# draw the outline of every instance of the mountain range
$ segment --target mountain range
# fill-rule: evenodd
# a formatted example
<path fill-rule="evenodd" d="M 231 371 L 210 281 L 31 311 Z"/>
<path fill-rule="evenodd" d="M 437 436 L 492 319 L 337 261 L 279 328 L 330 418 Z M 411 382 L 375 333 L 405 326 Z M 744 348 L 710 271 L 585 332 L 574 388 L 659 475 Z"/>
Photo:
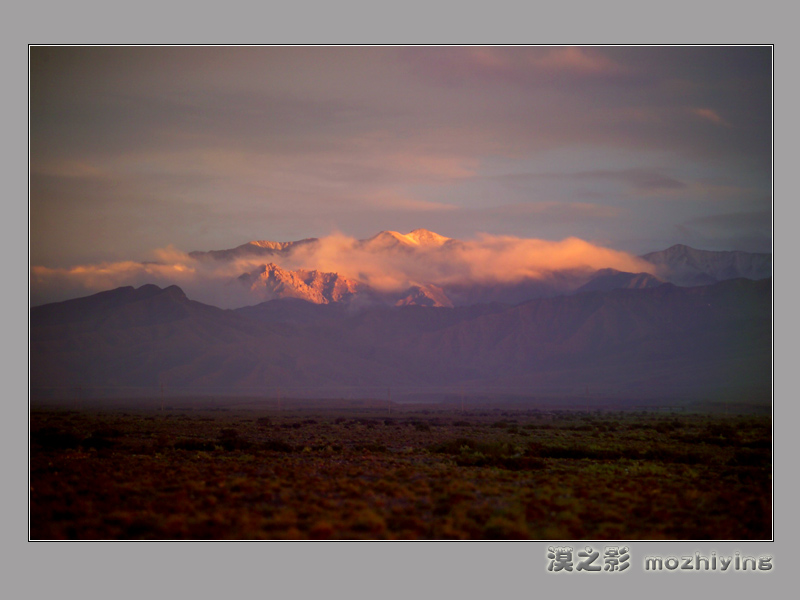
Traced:
<path fill-rule="evenodd" d="M 733 279 L 708 286 L 680 287 L 668 283 L 653 287 L 591 291 L 573 295 L 535 299 L 515 305 L 496 303 L 448 308 L 374 305 L 358 309 L 347 303 L 314 304 L 294 298 L 274 300 L 235 310 L 224 310 L 190 300 L 178 287 L 126 287 L 31 309 L 31 384 L 34 396 L 68 394 L 79 388 L 93 394 L 154 395 L 165 386 L 169 393 L 196 394 L 285 395 L 335 397 L 352 395 L 385 397 L 387 387 L 403 393 L 451 393 L 525 395 L 582 394 L 586 388 L 607 396 L 626 398 L 706 398 L 728 396 L 769 399 L 771 386 L 771 280 Z"/>
<path fill-rule="evenodd" d="M 612 289 L 654 287 L 666 282 L 682 286 L 704 285 L 741 277 L 756 280 L 771 277 L 771 255 L 740 252 L 698 250 L 680 244 L 641 256 L 650 272 L 625 272 L 610 268 L 592 269 L 586 268 L 558 269 L 531 277 L 489 283 L 471 280 L 423 281 L 409 282 L 405 288 L 380 290 L 357 278 L 320 270 L 292 269 L 277 264 L 291 259 L 298 250 L 308 254 L 316 253 L 321 242 L 314 237 L 292 242 L 253 241 L 232 249 L 207 252 L 191 252 L 190 256 L 200 260 L 229 262 L 264 257 L 272 260 L 238 276 L 239 283 L 248 289 L 254 302 L 283 298 L 298 298 L 317 304 L 341 302 L 382 303 L 389 305 L 417 305 L 439 307 L 461 306 L 489 302 L 517 303 L 534 298 Z M 421 261 L 436 259 L 446 264 L 447 259 L 463 249 L 464 243 L 424 229 L 418 229 L 405 234 L 394 231 L 383 231 L 370 238 L 358 241 L 350 251 L 361 256 L 416 257 Z"/>
<path fill-rule="evenodd" d="M 662 251 L 649 253 L 640 257 L 659 268 L 659 274 L 667 281 L 683 286 L 706 285 L 720 281 L 742 277 L 755 280 L 771 277 L 772 263 L 772 254 L 735 251 L 705 251 L 678 244 Z"/>
<path fill-rule="evenodd" d="M 115 395 L 151 395 L 164 388 L 176 394 L 274 395 L 278 389 L 297 396 L 384 395 L 387 388 L 413 393 L 451 394 L 457 392 L 529 396 L 580 393 L 589 388 L 616 397 L 705 397 L 723 394 L 763 398 L 770 397 L 772 326 L 771 255 L 698 250 L 680 245 L 639 257 L 643 272 L 628 272 L 608 267 L 555 269 L 528 278 L 493 281 L 446 277 L 449 259 L 463 253 L 467 243 L 420 229 L 404 234 L 387 230 L 365 240 L 350 240 L 337 250 L 381 265 L 434 264 L 430 276 L 395 287 L 376 285 L 375 270 L 370 278 L 296 266 L 304 256 L 318 256 L 324 241 L 312 238 L 291 242 L 253 241 L 232 249 L 191 253 L 192 259 L 228 269 L 245 268 L 233 281 L 255 301 L 251 305 L 227 310 L 192 300 L 177 285 L 123 287 L 80 298 L 31 308 L 31 389 L 39 395 L 72 393 L 77 388 Z"/>
<path fill-rule="evenodd" d="M 244 273 L 237 279 L 253 292 L 269 298 L 299 298 L 315 304 L 324 304 L 349 301 L 358 294 L 367 294 L 372 293 L 368 286 L 354 280 L 348 279 L 336 273 L 327 273 L 314 270 L 307 270 L 301 269 L 293 271 L 284 269 L 270 262 L 251 272 Z"/>

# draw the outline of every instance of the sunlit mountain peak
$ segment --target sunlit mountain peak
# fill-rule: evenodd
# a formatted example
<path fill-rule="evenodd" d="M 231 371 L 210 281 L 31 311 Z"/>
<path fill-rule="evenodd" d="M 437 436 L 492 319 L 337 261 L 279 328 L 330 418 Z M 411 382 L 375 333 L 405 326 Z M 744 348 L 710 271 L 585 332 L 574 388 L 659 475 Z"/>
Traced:
<path fill-rule="evenodd" d="M 384 230 L 365 241 L 371 246 L 392 246 L 396 245 L 411 246 L 441 246 L 452 238 L 446 237 L 425 229 L 416 229 L 407 234 L 403 234 L 392 230 Z"/>

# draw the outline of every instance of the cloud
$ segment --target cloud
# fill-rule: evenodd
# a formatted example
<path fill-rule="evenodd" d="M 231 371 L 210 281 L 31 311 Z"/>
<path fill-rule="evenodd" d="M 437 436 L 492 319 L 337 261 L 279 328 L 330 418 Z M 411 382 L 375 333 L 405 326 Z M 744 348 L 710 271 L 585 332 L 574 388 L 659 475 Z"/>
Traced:
<path fill-rule="evenodd" d="M 461 272 L 446 283 L 468 283 L 475 282 L 483 284 L 504 283 L 515 283 L 529 279 L 539 279 L 561 270 L 599 269 L 607 267 L 636 272 L 648 271 L 652 268 L 642 260 L 625 253 L 601 247 L 577 238 L 569 238 L 559 241 L 520 238 L 512 236 L 495 236 L 484 234 L 474 241 L 464 242 L 462 246 L 455 246 L 447 260 L 459 266 Z"/>
<path fill-rule="evenodd" d="M 361 201 L 366 206 L 372 206 L 379 207 L 386 210 L 393 210 L 398 209 L 406 211 L 421 212 L 436 212 L 457 210 L 456 205 L 431 201 L 416 198 L 391 190 L 381 190 Z"/>
<path fill-rule="evenodd" d="M 624 168 L 622 169 L 602 169 L 584 170 L 573 172 L 554 172 L 538 174 L 519 173 L 493 177 L 494 180 L 511 183 L 533 183 L 539 180 L 548 179 L 569 181 L 574 180 L 588 180 L 617 182 L 628 185 L 637 192 L 659 192 L 687 188 L 687 183 L 665 174 L 656 169 L 644 168 Z"/>
<path fill-rule="evenodd" d="M 744 212 L 717 214 L 695 218 L 676 225 L 676 230 L 682 238 L 684 243 L 705 249 L 718 250 L 726 250 L 731 247 L 746 251 L 767 253 L 772 251 L 772 211 L 749 211 Z"/>
<path fill-rule="evenodd" d="M 544 200 L 588 200 L 618 205 L 628 192 L 678 195 L 680 185 L 721 173 L 743 174 L 758 183 L 758 198 L 769 192 L 771 168 L 771 52 L 769 48 L 484 47 L 323 47 L 216 48 L 38 47 L 31 50 L 31 251 L 34 263 L 54 266 L 142 257 L 147 250 L 170 243 L 193 250 L 196 244 L 230 245 L 252 236 L 323 235 L 338 226 L 361 235 L 389 226 L 407 228 L 425 212 L 432 227 L 448 227 L 453 214 L 463 236 L 479 230 L 545 237 L 573 235 L 619 241 L 620 224 L 606 222 L 607 233 L 585 226 L 555 231 L 542 221 L 504 221 L 491 228 L 477 208 Z M 652 173 L 595 174 L 601 181 L 552 179 L 529 190 L 509 189 L 509 180 L 479 179 L 507 172 L 575 172 L 616 168 L 646 168 Z M 673 205 L 675 223 L 694 216 L 690 202 Z M 650 216 L 639 221 L 651 233 L 658 223 Z"/>
<path fill-rule="evenodd" d="M 627 72 L 624 68 L 609 58 L 594 50 L 578 47 L 564 47 L 551 50 L 542 55 L 533 55 L 529 63 L 538 69 L 548 71 L 563 72 L 572 74 L 597 76 L 604 75 L 619 75 Z"/>
<path fill-rule="evenodd" d="M 596 48 L 574 47 L 466 47 L 462 48 L 418 48 L 404 49 L 401 54 L 416 72 L 432 80 L 459 85 L 491 80 L 497 83 L 512 84 L 516 86 L 574 83 L 580 80 L 616 80 L 638 76 L 633 69 L 613 59 L 605 52 Z"/>
<path fill-rule="evenodd" d="M 375 239 L 361 240 L 335 232 L 313 243 L 300 245 L 286 254 L 270 256 L 248 256 L 229 261 L 197 259 L 172 247 L 156 250 L 154 262 L 123 261 L 54 269 L 41 266 L 31 268 L 31 287 L 33 304 L 84 295 L 126 285 L 138 286 L 150 282 L 162 286 L 174 284 L 181 286 L 190 298 L 227 308 L 257 303 L 263 299 L 240 284 L 237 279 L 241 274 L 255 270 L 262 264 L 273 262 L 286 269 L 302 269 L 332 272 L 360 281 L 382 292 L 398 292 L 414 285 L 502 285 L 548 277 L 557 271 L 609 268 L 632 272 L 651 271 L 652 265 L 626 253 L 604 248 L 576 238 L 553 241 L 483 234 L 472 240 L 462 241 L 452 240 L 443 244 L 415 245 L 403 243 L 404 237 L 385 233 Z"/>
<path fill-rule="evenodd" d="M 624 182 L 636 190 L 643 192 L 666 191 L 686 188 L 687 184 L 677 179 L 654 170 L 637 168 L 628 169 L 584 171 L 574 174 L 574 177 L 582 179 L 600 179 Z"/>
<path fill-rule="evenodd" d="M 621 211 L 618 207 L 581 202 L 547 201 L 536 201 L 505 205 L 494 208 L 475 211 L 482 213 L 487 217 L 494 216 L 504 216 L 518 218 L 529 218 L 533 217 L 540 220 L 544 219 L 549 223 L 574 223 L 584 220 L 613 219 L 619 216 Z"/>
<path fill-rule="evenodd" d="M 697 117 L 704 120 L 709 121 L 717 125 L 728 127 L 732 126 L 714 110 L 706 108 L 689 108 L 690 112 Z"/>
<path fill-rule="evenodd" d="M 38 173 L 43 175 L 68 178 L 83 179 L 95 179 L 107 177 L 107 173 L 92 162 L 70 159 L 63 160 L 56 160 L 49 163 L 45 161 L 44 163 L 33 169 Z"/>

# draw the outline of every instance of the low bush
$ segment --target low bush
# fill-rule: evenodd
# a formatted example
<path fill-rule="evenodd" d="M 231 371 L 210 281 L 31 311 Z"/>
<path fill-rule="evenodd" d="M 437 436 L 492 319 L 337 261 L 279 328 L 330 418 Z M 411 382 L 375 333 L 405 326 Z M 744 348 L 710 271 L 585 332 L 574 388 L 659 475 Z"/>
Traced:
<path fill-rule="evenodd" d="M 179 440 L 174 444 L 174 448 L 179 450 L 194 451 L 202 451 L 206 452 L 213 451 L 217 447 L 215 443 L 203 440 L 193 439 L 185 439 L 183 440 Z"/>
<path fill-rule="evenodd" d="M 524 455 L 512 444 L 505 442 L 479 442 L 469 438 L 458 438 L 430 446 L 430 452 L 450 455 L 454 457 L 455 462 L 458 466 L 481 467 L 494 467 L 512 470 L 530 470 L 544 468 L 547 464 L 538 457 Z"/>
<path fill-rule="evenodd" d="M 222 429 L 218 438 L 218 444 L 228 451 L 246 449 L 252 447 L 251 443 L 240 436 L 237 430 L 229 428 Z"/>
<path fill-rule="evenodd" d="M 259 448 L 266 451 L 280 452 L 284 452 L 288 453 L 294 451 L 294 447 L 289 444 L 280 440 L 268 440 L 259 444 Z"/>
<path fill-rule="evenodd" d="M 51 427 L 47 427 L 32 433 L 31 438 L 32 443 L 40 446 L 44 449 L 52 450 L 69 449 L 77 448 L 81 443 L 82 439 L 72 433 L 59 430 Z"/>
<path fill-rule="evenodd" d="M 730 466 L 767 467 L 771 467 L 771 453 L 762 449 L 741 448 L 736 450 L 733 457 L 726 463 Z"/>
<path fill-rule="evenodd" d="M 388 451 L 387 447 L 385 445 L 374 443 L 368 444 L 363 444 L 355 446 L 354 449 L 358 451 L 363 451 L 377 453 L 384 453 Z"/>

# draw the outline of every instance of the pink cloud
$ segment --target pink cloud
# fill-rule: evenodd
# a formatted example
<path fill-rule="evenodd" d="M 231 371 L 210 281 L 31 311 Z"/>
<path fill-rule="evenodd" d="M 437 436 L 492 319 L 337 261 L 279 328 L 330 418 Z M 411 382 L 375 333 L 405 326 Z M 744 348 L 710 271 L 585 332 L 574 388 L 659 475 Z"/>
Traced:
<path fill-rule="evenodd" d="M 161 286 L 176 284 L 182 287 L 190 298 L 228 308 L 257 303 L 263 299 L 237 283 L 239 276 L 271 261 L 288 270 L 302 269 L 336 273 L 384 292 L 402 291 L 413 285 L 508 284 L 547 277 L 558 270 L 591 270 L 609 267 L 630 272 L 652 272 L 652 265 L 632 255 L 602 247 L 576 238 L 554 241 L 482 234 L 474 240 L 442 242 L 447 239 L 431 236 L 437 243 L 404 243 L 415 236 L 386 233 L 387 244 L 381 239 L 373 243 L 337 233 L 320 239 L 315 243 L 301 245 L 288 254 L 269 256 L 248 256 L 232 261 L 199 260 L 171 247 L 155 251 L 157 261 L 144 263 L 125 261 L 55 269 L 34 265 L 31 270 L 31 285 L 34 304 L 40 299 L 48 302 L 54 294 L 85 295 L 121 286 L 154 283 Z"/>
<path fill-rule="evenodd" d="M 695 108 L 697 107 L 688 109 L 695 116 L 721 126 L 730 127 L 730 124 L 715 111 L 707 108 Z"/>
<path fill-rule="evenodd" d="M 564 47 L 552 49 L 543 55 L 533 55 L 529 63 L 538 69 L 549 71 L 573 73 L 579 75 L 589 75 L 622 74 L 625 70 L 618 64 L 594 50 L 580 47 Z"/>

